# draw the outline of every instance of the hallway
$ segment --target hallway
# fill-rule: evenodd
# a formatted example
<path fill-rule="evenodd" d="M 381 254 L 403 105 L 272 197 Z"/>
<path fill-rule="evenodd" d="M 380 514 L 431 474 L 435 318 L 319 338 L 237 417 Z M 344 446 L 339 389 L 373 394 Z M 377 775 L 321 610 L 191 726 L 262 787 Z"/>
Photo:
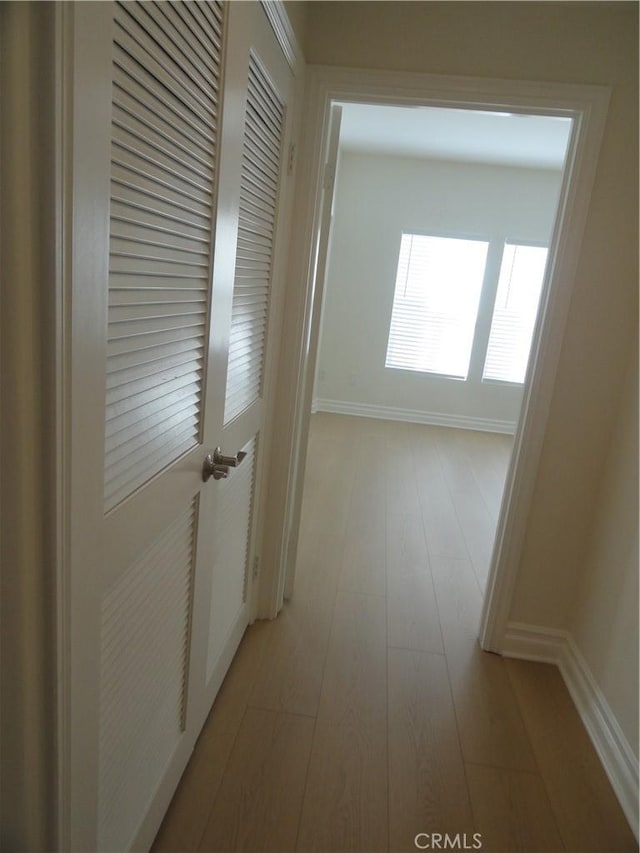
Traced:
<path fill-rule="evenodd" d="M 507 660 L 480 651 L 476 640 L 484 586 L 511 443 L 510 437 L 317 413 L 312 421 L 295 592 L 275 622 L 258 622 L 247 630 L 154 844 L 154 851 L 388 851 L 412 851 L 417 833 L 459 834 L 470 848 L 476 832 L 482 834 L 482 850 L 593 853 L 638 849 L 560 676 L 555 667 Z"/>

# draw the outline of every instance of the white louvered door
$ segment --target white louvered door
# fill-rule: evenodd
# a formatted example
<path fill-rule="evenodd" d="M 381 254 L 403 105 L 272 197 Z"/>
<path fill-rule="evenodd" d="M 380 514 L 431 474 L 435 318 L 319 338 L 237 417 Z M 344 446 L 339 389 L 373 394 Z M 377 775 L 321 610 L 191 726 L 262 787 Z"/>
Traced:
<path fill-rule="evenodd" d="M 254 543 L 256 525 L 255 506 L 261 487 L 262 449 L 265 443 L 265 382 L 269 373 L 270 345 L 277 347 L 279 342 L 269 338 L 270 319 L 273 310 L 274 264 L 277 243 L 283 239 L 277 228 L 288 143 L 285 122 L 292 86 L 291 73 L 274 38 L 262 8 L 241 3 L 233 5 L 231 12 L 243 17 L 245 39 L 237 69 L 246 98 L 238 155 L 240 165 L 238 223 L 233 266 L 233 291 L 223 394 L 223 417 L 220 443 L 224 452 L 231 454 L 243 449 L 247 455 L 241 465 L 220 488 L 217 522 L 219 548 L 215 554 L 207 658 L 207 679 L 214 691 L 224 665 L 227 638 L 246 617 L 249 584 L 259 555 Z M 216 588 L 223 587 L 229 592 L 223 597 L 216 595 Z M 225 537 L 225 531 L 234 530 L 234 535 Z"/>
<path fill-rule="evenodd" d="M 122 851 L 149 847 L 248 620 L 260 481 L 264 378 L 269 359 L 268 340 L 274 243 L 290 75 L 259 3 L 125 2 L 73 6 L 73 146 L 71 310 L 70 586 L 69 807 L 69 835 L 72 849 Z M 246 459 L 225 480 L 202 482 L 203 458 L 219 444 L 227 454 L 244 448 Z"/>

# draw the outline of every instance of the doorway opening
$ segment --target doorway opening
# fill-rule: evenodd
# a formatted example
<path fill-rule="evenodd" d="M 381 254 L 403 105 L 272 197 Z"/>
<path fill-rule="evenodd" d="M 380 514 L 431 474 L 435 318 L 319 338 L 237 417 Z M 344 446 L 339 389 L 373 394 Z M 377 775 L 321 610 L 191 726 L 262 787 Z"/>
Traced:
<path fill-rule="evenodd" d="M 506 473 L 522 404 L 528 364 L 560 194 L 572 123 L 571 117 L 444 107 L 404 107 L 344 102 L 333 106 L 332 133 L 338 144 L 329 159 L 333 180 L 312 412 L 422 425 L 422 429 L 373 430 L 380 438 L 402 446 L 434 488 L 419 496 L 430 557 L 468 558 L 481 590 L 485 590 Z M 319 432 L 331 431 L 330 419 L 313 417 Z M 359 442 L 367 432 L 361 424 L 351 426 Z M 427 453 L 432 458 L 421 470 L 419 458 Z"/>
<path fill-rule="evenodd" d="M 548 252 L 538 314 L 533 335 L 526 381 L 521 386 L 518 421 L 489 571 L 480 628 L 481 647 L 498 652 L 503 648 L 536 476 L 570 300 L 608 104 L 608 89 L 598 87 L 365 72 L 320 67 L 310 70 L 305 120 L 305 139 L 301 156 L 296 225 L 293 236 L 292 274 L 302 285 L 293 295 L 290 311 L 296 330 L 290 332 L 299 343 L 296 353 L 296 382 L 291 391 L 292 422 L 287 472 L 287 499 L 276 604 L 293 591 L 305 458 L 316 373 L 316 364 L 329 251 L 329 239 L 340 136 L 338 116 L 342 105 L 369 105 L 419 108 L 432 107 L 494 114 L 496 120 L 530 121 L 516 116 L 549 117 L 570 127 L 553 227 L 549 229 Z M 485 300 L 486 313 L 479 309 L 476 326 L 483 323 L 489 340 L 495 301 Z M 507 248 L 504 243 L 494 257 L 494 282 L 497 292 L 501 258 Z M 471 363 L 482 339 L 474 334 Z M 442 237 L 478 235 L 440 233 L 434 235 Z M 393 284 L 397 277 L 397 266 L 389 274 Z M 533 241 L 514 242 L 514 249 Z M 487 349 L 476 363 L 486 362 Z M 485 380 L 484 389 L 491 389 L 493 383 Z M 389 297 L 389 314 L 394 299 Z"/>

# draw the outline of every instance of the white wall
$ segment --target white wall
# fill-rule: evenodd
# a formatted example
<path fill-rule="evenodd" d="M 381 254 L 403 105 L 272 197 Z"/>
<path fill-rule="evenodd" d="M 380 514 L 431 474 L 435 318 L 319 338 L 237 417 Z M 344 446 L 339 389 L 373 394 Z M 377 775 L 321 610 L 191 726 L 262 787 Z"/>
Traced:
<path fill-rule="evenodd" d="M 638 759 L 638 646 L 639 642 L 638 619 L 638 367 L 636 347 L 631 354 L 621 401 L 616 414 L 616 426 L 611 439 L 592 520 L 592 532 L 587 541 L 584 568 L 575 591 L 576 601 L 570 629 L 575 641 L 634 753 Z"/>
<path fill-rule="evenodd" d="M 336 403 L 373 406 L 417 412 L 426 417 L 442 415 L 497 425 L 515 424 L 522 396 L 522 386 L 481 382 L 482 361 L 478 362 L 478 373 L 464 381 L 423 373 L 384 368 L 401 235 L 403 231 L 484 238 L 497 247 L 507 240 L 547 242 L 551 235 L 561 176 L 561 172 L 403 158 L 343 151 L 335 198 L 334 217 L 315 394 L 320 409 Z M 487 335 L 491 306 L 485 319 Z M 494 262 L 493 281 L 499 271 Z"/>

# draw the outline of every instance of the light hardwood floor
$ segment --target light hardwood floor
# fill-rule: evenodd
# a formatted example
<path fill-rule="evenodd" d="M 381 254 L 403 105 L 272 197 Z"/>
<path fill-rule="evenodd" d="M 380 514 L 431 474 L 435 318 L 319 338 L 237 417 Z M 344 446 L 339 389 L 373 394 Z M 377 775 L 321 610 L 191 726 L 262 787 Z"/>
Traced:
<path fill-rule="evenodd" d="M 510 438 L 496 435 L 320 414 L 312 419 L 295 592 L 276 621 L 255 623 L 246 633 L 154 844 L 154 851 L 253 851 L 338 853 L 342 851 L 415 851 L 416 833 L 447 833 L 472 846 L 474 832 L 482 833 L 482 850 L 497 853 L 569 851 L 603 853 L 638 849 L 556 668 L 508 660 L 479 651 L 476 638 L 484 586 L 510 449 Z"/>

